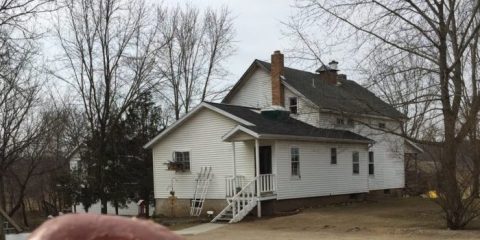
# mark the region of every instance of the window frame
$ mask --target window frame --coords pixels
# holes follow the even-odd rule
[[[300,148],[296,146],[291,146],[290,149],[290,164],[291,172],[290,170],[291,176],[291,177],[293,180],[297,180],[301,178],[300,165]],[[295,170],[296,168],[296,174],[294,174],[294,165],[296,165]],[[294,151],[296,148],[296,155],[295,155],[294,156]],[[296,160],[293,158],[296,156]]]
[[[375,174],[375,166],[374,155],[374,151],[369,151],[369,152],[368,173],[370,176],[374,176]]]
[[[353,151],[352,154],[352,173],[355,175],[359,175],[360,173],[360,159],[359,152],[357,151]]]
[[[345,119],[343,118],[337,117],[336,120],[336,125],[340,126],[344,126],[345,124]]]
[[[338,161],[338,152],[336,147],[332,147],[331,149],[330,147],[330,164],[333,165],[337,165]]]
[[[352,128],[355,127],[355,123],[353,119],[354,118],[348,118],[347,121],[347,126],[352,127]]]
[[[289,99],[289,109],[291,114],[298,114],[298,97],[294,96],[292,97],[287,98]],[[292,100],[294,100],[295,101],[295,105],[292,105]],[[294,109],[294,111],[291,110]]]
[[[383,129],[387,128],[386,127],[386,123],[384,122],[379,122],[378,124],[378,128]]]
[[[181,163],[183,165],[182,170],[183,171],[190,171],[191,167],[191,154],[189,150],[176,150],[172,152],[173,158],[173,162],[177,163]],[[182,161],[178,161],[177,158],[177,154],[181,154],[182,156]],[[188,156],[188,163],[188,167],[184,167],[186,166],[184,165],[187,161],[185,161],[185,155]]]

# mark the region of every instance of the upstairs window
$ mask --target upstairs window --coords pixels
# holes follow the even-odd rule
[[[291,113],[293,114],[297,114],[298,112],[298,102],[297,97],[290,97],[289,100],[289,108]]]
[[[300,178],[300,170],[299,153],[299,148],[295,147],[292,147],[291,150],[291,173],[292,177]]]
[[[343,118],[337,118],[336,124],[339,125],[344,125],[345,123]]]
[[[374,175],[374,153],[375,152],[371,151],[369,153],[369,175]]]
[[[378,127],[382,129],[386,128],[386,124],[384,122],[380,122],[379,124],[378,122]]]
[[[359,162],[359,153],[355,151],[355,152],[352,153],[352,160],[353,170],[353,174],[359,174],[360,171],[359,170],[360,165]]]
[[[347,120],[347,125],[350,127],[354,127],[354,120],[350,118]]]
[[[174,161],[183,171],[188,170],[190,170],[190,155],[188,151],[183,152],[177,151],[175,151],[174,154]]]
[[[337,164],[337,149],[335,148],[331,148],[331,164]]]

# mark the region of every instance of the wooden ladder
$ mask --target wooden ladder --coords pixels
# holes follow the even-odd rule
[[[201,212],[202,212],[203,206],[207,192],[208,192],[208,188],[212,175],[212,167],[201,167],[201,169],[196,180],[196,185],[193,198],[191,202],[191,206],[190,215],[193,216],[200,216]]]

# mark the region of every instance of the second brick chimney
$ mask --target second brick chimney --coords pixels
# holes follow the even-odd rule
[[[281,76],[283,76],[284,72],[284,55],[278,50],[276,50],[271,56],[271,74],[272,96],[272,105],[277,106],[284,106],[284,90],[281,83]]]
[[[338,82],[337,78],[338,74],[338,62],[334,60],[330,62],[328,66],[323,65],[318,69],[315,71],[320,74],[320,78],[324,80],[328,83],[334,85],[336,85]]]

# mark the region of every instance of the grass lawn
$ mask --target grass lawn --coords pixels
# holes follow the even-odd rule
[[[329,239],[480,239],[480,219],[477,219],[468,226],[467,230],[453,231],[446,229],[439,206],[429,200],[418,198],[388,198],[377,201],[371,201],[346,205],[330,206],[304,210],[298,214],[289,216],[257,219],[229,225],[216,230],[193,236],[186,236],[188,240],[243,239]]]

